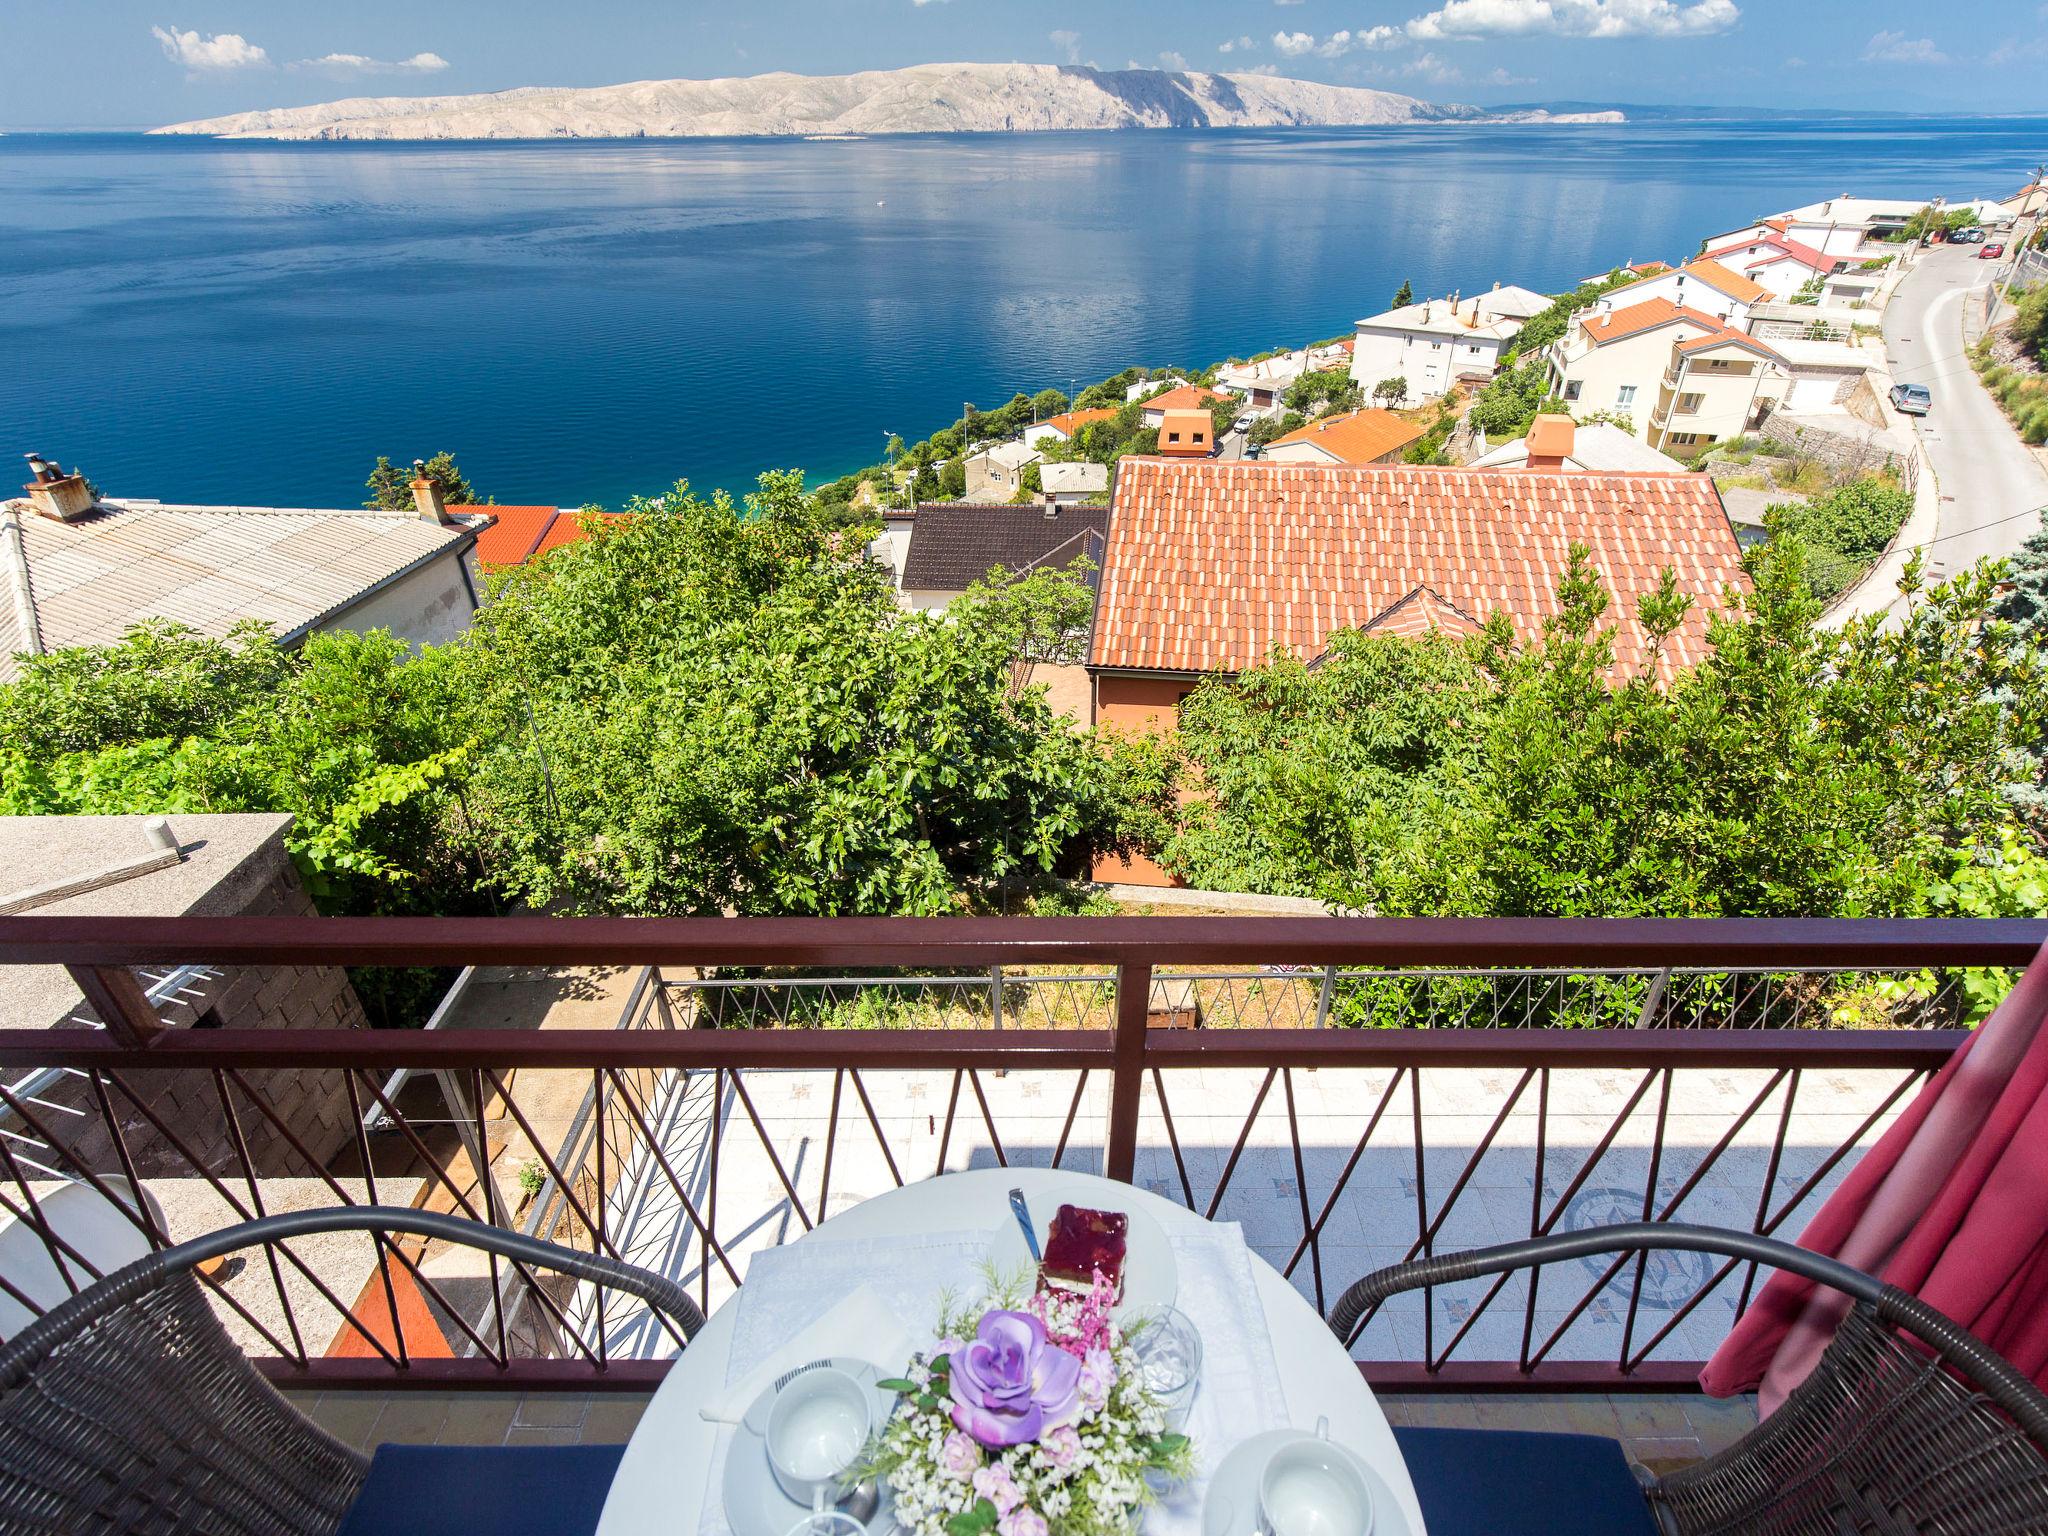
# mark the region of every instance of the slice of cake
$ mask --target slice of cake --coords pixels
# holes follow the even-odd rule
[[[1108,1281],[1117,1297],[1121,1299],[1128,1219],[1123,1213],[1066,1205],[1058,1207],[1045,1242],[1039,1273],[1043,1288],[1085,1294],[1090,1290],[1098,1272]]]

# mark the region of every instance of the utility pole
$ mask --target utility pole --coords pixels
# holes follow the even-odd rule
[[[2015,235],[2012,247],[2008,254],[2008,266],[2004,281],[1996,301],[1986,319],[1987,327],[2006,303],[2028,241],[2041,225],[2043,214],[2035,213],[2031,227]],[[2023,210],[2035,202],[2038,196],[2048,198],[2048,164],[2037,164],[2032,183],[2022,202],[2023,211],[2019,223],[2024,224],[2029,216]]]

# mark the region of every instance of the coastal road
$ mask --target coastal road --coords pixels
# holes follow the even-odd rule
[[[1913,421],[1938,480],[1941,502],[1935,542],[1928,552],[1930,574],[1954,573],[1982,558],[2010,555],[2039,525],[2035,512],[2048,504],[2048,475],[1976,376],[1965,351],[1962,324],[1966,295],[1988,284],[1999,263],[1975,260],[1976,246],[1941,246],[1919,251],[1916,265],[1902,280],[1884,313],[1884,338],[1895,381],[1926,384],[1934,398],[1930,415]]]

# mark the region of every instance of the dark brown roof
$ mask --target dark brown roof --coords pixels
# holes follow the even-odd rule
[[[918,505],[902,577],[905,590],[964,590],[999,565],[1014,573],[1045,564],[1066,566],[1084,554],[1099,568],[1110,513],[1108,507],[1065,506],[1050,518],[1042,505],[927,503]]]

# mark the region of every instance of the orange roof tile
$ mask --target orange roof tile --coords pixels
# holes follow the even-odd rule
[[[1115,419],[1119,411],[1113,408],[1091,408],[1084,410],[1067,412],[1048,418],[1044,424],[1055,428],[1070,438],[1082,427],[1093,422]]]
[[[1154,398],[1141,402],[1141,409],[1146,412],[1191,409],[1205,409],[1210,402],[1219,402],[1231,398],[1221,393],[1194,385],[1183,385]]]
[[[1406,638],[1415,638],[1431,631],[1457,636],[1473,635],[1483,632],[1483,623],[1447,600],[1427,585],[1419,585],[1364,626],[1365,632],[1394,634]]]
[[[1657,296],[1619,309],[1606,316],[1593,313],[1581,313],[1581,324],[1596,345],[1604,345],[1666,325],[1686,323],[1709,332],[1705,337],[1688,339],[1679,345],[1693,351],[1703,344],[1716,345],[1732,340],[1772,358],[1778,356],[1768,346],[1732,328],[1718,318]]]
[[[1746,277],[1736,273],[1712,259],[1702,257],[1689,262],[1680,269],[1682,273],[1696,278],[1723,294],[1739,302],[1752,304],[1770,299],[1770,291]]]
[[[1423,428],[1382,408],[1372,407],[1336,416],[1323,417],[1272,441],[1269,448],[1296,443],[1309,443],[1332,455],[1341,464],[1368,464],[1422,436]]]
[[[1482,470],[1420,466],[1319,467],[1239,462],[1188,463],[1134,456],[1122,464],[1112,514],[1091,656],[1094,667],[1168,672],[1237,671],[1265,659],[1276,645],[1314,657],[1337,629],[1405,623],[1390,612],[1423,585],[1440,601],[1439,624],[1452,609],[1476,623],[1500,609],[1526,639],[1557,611],[1556,585],[1572,542],[1585,543],[1610,595],[1618,674],[1627,675],[1645,665],[1649,642],[1636,616],[1636,602],[1670,565],[1696,605],[1664,652],[1662,673],[1703,658],[1708,615],[1723,608],[1723,588],[1740,582],[1740,550],[1709,476],[1685,473],[1500,476]]]
[[[484,506],[449,506],[450,513],[486,515],[494,519],[492,525],[479,532],[475,543],[476,559],[484,565],[499,566],[518,564],[533,554],[559,513],[554,506]]]

